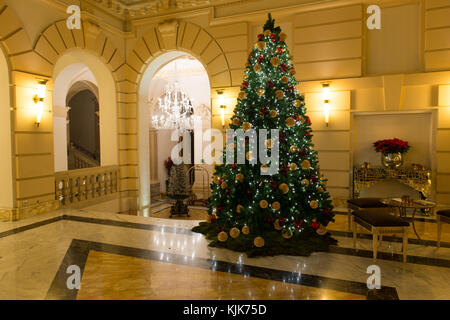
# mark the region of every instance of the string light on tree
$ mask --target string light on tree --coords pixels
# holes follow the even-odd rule
[[[282,241],[291,241],[302,234],[313,234],[320,238],[327,233],[326,226],[333,220],[332,205],[325,181],[321,176],[317,153],[313,148],[311,122],[307,114],[303,96],[296,91],[298,83],[294,76],[296,72],[286,42],[287,36],[279,27],[275,27],[274,21],[269,14],[269,19],[264,26],[263,32],[258,35],[255,45],[247,60],[244,79],[237,97],[237,104],[230,122],[230,129],[247,131],[251,129],[279,130],[279,142],[269,136],[261,142],[271,153],[276,141],[279,146],[278,173],[269,176],[261,174],[273,164],[262,163],[257,154],[252,154],[249,141],[231,141],[231,149],[244,149],[247,160],[245,164],[227,164],[225,157],[227,147],[224,148],[224,164],[216,165],[209,202],[209,215],[217,213],[216,218],[210,220],[216,230],[220,230],[218,240],[223,243],[246,240],[250,245],[259,250],[270,245],[270,240],[265,238],[267,232],[276,232]],[[256,159],[256,164],[248,161]]]

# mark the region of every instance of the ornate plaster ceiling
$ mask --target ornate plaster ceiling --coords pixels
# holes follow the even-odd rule
[[[238,2],[243,2],[243,0],[84,0],[84,2],[97,6],[116,16],[121,16],[128,19],[134,19],[181,12],[195,9],[206,8],[213,6]]]

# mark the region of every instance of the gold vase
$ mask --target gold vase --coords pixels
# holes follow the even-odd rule
[[[399,152],[397,153],[392,153],[382,154],[381,159],[382,159],[382,163],[386,168],[390,168],[393,169],[401,167],[403,164],[404,158],[403,160],[403,155]]]

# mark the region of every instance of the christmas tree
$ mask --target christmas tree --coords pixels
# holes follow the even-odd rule
[[[313,251],[325,251],[333,241],[327,233],[326,227],[333,219],[332,206],[329,194],[326,190],[326,181],[320,174],[317,152],[313,150],[311,122],[307,115],[303,96],[296,91],[295,69],[285,41],[287,37],[276,24],[269,13],[269,18],[252,51],[249,56],[241,89],[231,122],[230,128],[234,130],[278,130],[278,141],[273,140],[274,136],[265,140],[265,146],[270,154],[276,144],[279,151],[278,160],[269,165],[277,165],[278,172],[268,175],[263,173],[269,166],[256,160],[247,137],[243,142],[247,162],[243,164],[230,164],[225,161],[227,149],[232,148],[238,149],[234,135],[227,134],[227,145],[224,150],[224,164],[216,165],[212,185],[212,194],[209,200],[209,208],[210,222],[202,224],[193,231],[207,233],[212,245],[226,247],[240,251],[248,251],[257,248],[271,248],[270,254],[284,253],[276,251],[281,247],[290,248],[286,252],[294,254],[291,250],[300,249],[299,255],[308,254]],[[302,251],[302,247],[309,247]]]

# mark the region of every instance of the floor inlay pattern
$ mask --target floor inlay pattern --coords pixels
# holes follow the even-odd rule
[[[335,279],[312,275],[297,273],[214,260],[197,258],[168,253],[80,240],[73,240],[47,294],[47,299],[119,299],[207,299],[347,299],[351,300],[369,298],[373,295],[365,283]],[[72,265],[79,266],[83,275],[80,290],[69,289],[66,284],[68,276],[67,268]],[[376,296],[380,299],[399,299],[395,288],[383,287]],[[162,295],[157,294],[162,289]]]
[[[159,280],[153,278],[154,282],[148,283],[148,270],[166,270],[164,278],[175,281],[178,274],[196,274],[204,291],[210,294],[200,295],[196,299],[225,299],[233,295],[225,289],[231,279],[235,286],[235,299],[253,299],[263,297],[267,299],[361,299],[446,299],[450,293],[450,239],[446,231],[441,248],[435,246],[435,223],[421,222],[427,235],[424,240],[419,240],[410,234],[408,250],[408,263],[402,263],[400,259],[401,242],[395,237],[384,237],[379,249],[379,259],[374,263],[372,259],[372,240],[369,234],[361,232],[354,250],[351,234],[347,231],[346,216],[339,216],[328,228],[339,244],[330,248],[330,252],[315,253],[308,257],[281,256],[258,258],[249,258],[245,254],[224,249],[208,247],[208,242],[203,235],[191,232],[191,228],[199,222],[195,221],[124,215],[97,211],[71,209],[58,211],[25,220],[0,224],[0,299],[105,299],[121,295],[125,298],[150,299],[164,299],[151,294],[152,283],[157,286]],[[82,290],[68,290],[66,283],[69,275],[66,271],[69,265],[79,265],[82,278]],[[368,278],[367,269],[372,264],[378,265],[381,271],[382,289],[369,291],[366,284]],[[132,265],[142,272],[142,276],[132,270],[125,271],[118,287],[112,286],[118,276],[116,265]],[[258,289],[250,292],[249,297],[248,283],[258,283]],[[185,291],[180,289],[172,294],[181,299]],[[190,286],[188,277],[180,279],[186,288]],[[106,287],[100,291],[102,282]],[[205,287],[216,288],[208,291]],[[97,279],[94,272],[100,273]],[[193,290],[198,287],[192,283]]]

